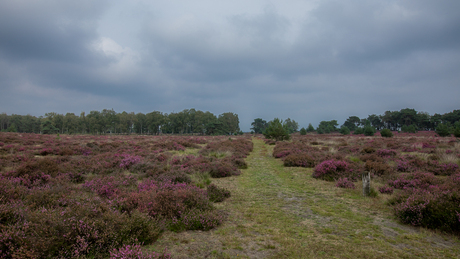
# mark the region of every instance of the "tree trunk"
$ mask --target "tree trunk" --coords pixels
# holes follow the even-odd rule
[[[370,172],[367,172],[362,174],[363,188],[363,196],[369,196],[370,194]]]

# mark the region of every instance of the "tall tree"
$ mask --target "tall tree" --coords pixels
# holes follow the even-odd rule
[[[266,128],[268,125],[266,121],[260,118],[257,118],[253,120],[255,121],[251,123],[252,128],[250,129],[254,131],[254,133],[259,134],[263,133],[263,132]]]
[[[147,126],[149,130],[152,134],[158,135],[159,134],[161,130],[161,126],[163,125],[165,121],[165,117],[162,112],[157,111],[156,111],[146,114],[146,122],[148,126]]]
[[[222,125],[223,128],[222,128],[225,134],[230,134],[230,135],[238,133],[240,131],[239,124],[239,119],[237,114],[231,112],[227,112],[220,115],[219,114],[218,120]]]
[[[361,121],[359,117],[355,116],[351,116],[344,122],[343,126],[346,126],[350,131],[354,131],[360,124]]]
[[[289,118],[285,120],[284,123],[288,129],[290,134],[291,133],[297,132],[299,126],[298,123],[294,120],[292,120]]]
[[[377,128],[375,129],[380,130],[383,126],[383,124],[380,117],[377,115],[373,114],[368,116],[367,120],[371,123],[372,127]]]
[[[337,127],[338,125],[337,120],[333,120],[329,121],[321,121],[317,129],[317,133],[322,134],[322,133],[326,133],[337,132],[338,131]]]
[[[147,124],[146,115],[142,113],[137,113],[135,116],[134,129],[137,134],[146,134],[148,130],[147,128]]]

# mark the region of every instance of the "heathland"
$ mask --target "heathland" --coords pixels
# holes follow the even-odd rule
[[[289,141],[265,140],[262,135],[222,136],[152,136],[130,135],[121,136],[55,135],[0,133],[0,249],[2,258],[172,258],[430,258],[457,258],[460,251],[458,236],[460,231],[460,143],[453,137],[442,138],[431,132],[420,132],[415,134],[394,132],[394,137],[329,134],[292,135]],[[362,196],[361,174],[371,172],[371,196]]]

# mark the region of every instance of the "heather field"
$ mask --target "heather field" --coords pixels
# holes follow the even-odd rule
[[[268,141],[259,136],[216,137],[186,136],[128,136],[52,135],[0,133],[0,258],[390,258],[457,258],[460,253],[460,143],[454,138],[440,138],[430,131],[413,134],[396,134],[391,139],[379,136],[318,134],[294,135],[290,141]],[[362,172],[371,172],[371,197],[362,197],[361,176]]]
[[[252,149],[252,140],[242,137],[235,139],[224,137],[171,137],[117,136],[65,136],[29,134],[0,133],[0,182],[0,258],[46,258],[50,257],[69,258],[104,258],[109,256],[113,258],[170,258],[166,252],[141,252],[141,245],[154,243],[164,231],[210,230],[225,222],[225,212],[215,208],[214,203],[219,202],[230,196],[229,192],[212,184],[211,178],[240,175],[240,168],[247,167],[244,159]]]

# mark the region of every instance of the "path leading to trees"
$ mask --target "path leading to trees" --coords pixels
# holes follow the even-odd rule
[[[336,188],[333,183],[317,180],[311,177],[312,169],[302,168],[284,168],[281,161],[272,157],[273,146],[266,145],[261,139],[253,138],[254,150],[246,160],[249,167],[240,176],[212,180],[216,185],[229,189],[233,197],[222,203],[215,205],[228,213],[228,219],[223,225],[214,230],[205,232],[193,231],[178,233],[165,233],[154,246],[155,250],[167,247],[175,258],[457,258],[460,254],[460,241],[454,236],[439,234],[426,230],[398,224],[394,219],[391,208],[384,204],[386,196],[382,195],[376,198],[365,198],[361,196],[361,190],[348,190]]]

